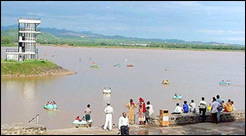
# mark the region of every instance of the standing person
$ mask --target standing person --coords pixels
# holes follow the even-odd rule
[[[183,109],[183,113],[188,113],[189,111],[189,107],[186,100],[185,102],[184,100]]]
[[[118,127],[121,133],[121,135],[129,135],[129,121],[127,116],[125,112],[123,112],[121,117],[119,119],[119,123]]]
[[[237,110],[236,109],[234,105],[234,102],[232,101],[231,100],[232,110],[233,111]]]
[[[148,107],[147,106],[145,115],[146,123],[149,124],[150,118],[150,114],[149,110],[150,112],[150,107]]]
[[[211,112],[212,118],[212,122],[215,122],[217,124],[218,123],[217,116],[219,106],[221,106],[219,102],[217,102],[215,97],[213,97],[213,101],[211,105]]]
[[[108,125],[109,125],[109,129],[111,132],[112,128],[112,122],[113,108],[111,107],[109,102],[108,101],[107,106],[104,111],[106,114],[106,119],[105,124],[103,128],[105,130],[106,130]]]
[[[89,120],[91,119],[90,115],[91,113],[90,104],[88,104],[87,107],[84,112],[85,114],[85,119],[87,122],[87,129],[89,126]],[[91,126],[90,125],[90,127],[91,127]]]
[[[146,106],[143,98],[139,98],[139,105],[138,103],[139,107],[139,123],[141,126],[144,122],[145,124],[145,118]]]
[[[194,100],[191,100],[191,103],[189,104],[190,108],[190,112],[195,113],[196,113],[196,103],[195,105]]]
[[[149,107],[149,116],[152,117],[154,113],[154,111],[153,107],[150,103],[150,101],[148,101],[146,107],[146,108]]]
[[[126,106],[128,109],[128,114],[129,122],[132,126],[135,122],[134,111],[134,108],[136,108],[136,105],[133,101],[133,99],[130,99],[130,104],[129,102]]]
[[[143,98],[139,98],[139,104],[142,105],[142,112],[145,113],[146,111],[146,106]]]
[[[217,121],[220,122],[220,114],[223,109],[223,104],[222,100],[221,100],[219,95],[216,96],[217,100],[216,101],[220,104],[218,108],[217,117]]]
[[[143,108],[142,105],[139,105],[139,109],[138,113],[139,119],[139,123],[140,125],[144,124],[145,118],[145,116],[143,112]]]
[[[207,103],[204,101],[205,99],[203,96],[202,99],[199,104],[198,106],[199,108],[199,112],[200,116],[202,111],[202,122],[204,122],[206,118],[205,114],[206,112],[207,107]]]

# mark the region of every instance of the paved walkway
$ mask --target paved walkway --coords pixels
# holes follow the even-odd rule
[[[238,134],[245,135],[245,120],[238,120],[234,122],[221,123],[217,124],[209,123],[203,123],[186,125],[182,126],[168,127],[156,127],[144,126],[134,125],[130,127],[130,135],[182,135],[197,135],[195,134],[203,135],[201,134],[209,135],[216,134],[214,135],[219,135]],[[61,129],[49,130],[44,134],[57,135],[107,135],[117,135],[118,131],[116,127],[114,127],[112,131],[104,131],[99,127],[93,127],[89,128],[75,128]]]

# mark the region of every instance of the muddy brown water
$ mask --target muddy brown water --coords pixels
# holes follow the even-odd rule
[[[145,101],[150,101],[154,107],[155,114],[159,114],[159,109],[167,109],[173,111],[177,102],[181,103],[186,99],[189,103],[192,98],[197,105],[203,95],[207,102],[211,102],[213,96],[220,94],[222,99],[226,101],[229,97],[233,100],[237,109],[244,109],[245,105],[245,52],[229,52],[207,51],[183,51],[179,50],[127,49],[86,48],[76,47],[77,48],[39,46],[39,58],[43,58],[48,59],[69,70],[77,72],[77,74],[65,76],[7,79],[3,78],[1,81],[1,123],[27,122],[33,118],[36,114],[40,114],[39,119],[39,123],[45,125],[50,129],[65,128],[73,127],[72,122],[77,115],[82,116],[87,104],[91,104],[93,125],[99,126],[104,124],[105,116],[103,111],[106,105],[106,102],[110,101],[114,109],[113,123],[117,125],[119,116],[123,111],[127,111],[125,105],[131,97],[135,102],[138,102],[139,97],[143,97]],[[45,102],[54,100],[56,101],[58,105],[58,111],[48,111],[43,109]],[[108,85],[112,88],[112,95],[102,95],[102,89]],[[221,79],[229,79],[233,83],[229,86],[221,86],[218,84]],[[171,99],[174,93],[182,94],[184,100],[180,101]],[[102,68],[96,69],[90,68],[92,60]],[[161,84],[163,79],[169,79],[170,85],[164,85]],[[5,58],[5,48],[1,47],[1,57]],[[134,64],[133,68],[127,67],[127,64]],[[112,66],[119,63],[120,67]]]

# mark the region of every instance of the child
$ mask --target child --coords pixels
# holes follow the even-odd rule
[[[150,116],[149,115],[149,111],[150,107],[147,107],[146,114],[145,112],[146,123],[149,124]]]

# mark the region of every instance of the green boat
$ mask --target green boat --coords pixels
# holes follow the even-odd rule
[[[93,65],[90,67],[95,68],[99,68],[101,67],[97,65]]]

